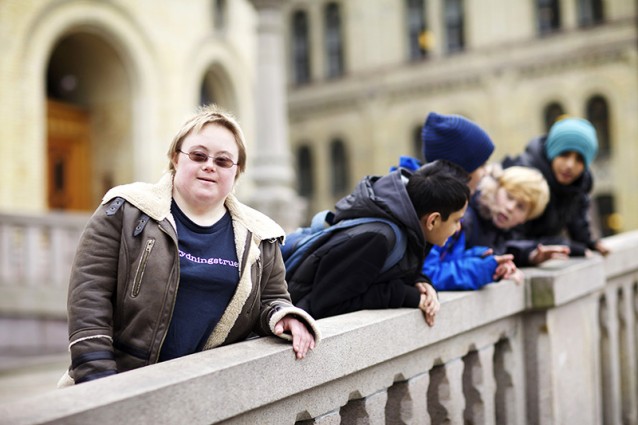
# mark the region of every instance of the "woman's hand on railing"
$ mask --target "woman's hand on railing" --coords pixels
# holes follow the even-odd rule
[[[308,351],[315,348],[315,340],[313,334],[308,329],[304,323],[291,315],[288,315],[284,317],[275,325],[274,332],[277,336],[281,335],[285,332],[291,334],[293,348],[297,359],[303,359],[306,355]]]

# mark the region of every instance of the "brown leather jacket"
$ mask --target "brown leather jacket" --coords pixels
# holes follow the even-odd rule
[[[101,205],[91,218],[81,238],[72,269],[68,297],[69,338],[72,363],[68,375],[77,383],[156,363],[170,322],[179,282],[180,273],[176,231],[170,208],[172,192],[172,174],[166,174],[157,184],[135,183],[114,188],[106,194]],[[292,306],[284,278],[285,272],[279,245],[284,233],[280,226],[262,214],[240,203],[231,194],[225,203],[232,216],[237,256],[240,261],[240,278],[236,291],[218,324],[210,335],[204,350],[243,340],[253,331],[261,335],[272,335],[276,323],[287,314],[294,314],[306,322],[318,342],[321,337],[312,317],[302,310]]]

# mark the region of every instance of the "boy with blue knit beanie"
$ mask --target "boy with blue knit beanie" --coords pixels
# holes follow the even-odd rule
[[[592,238],[589,216],[590,194],[593,187],[593,178],[589,167],[596,157],[598,146],[596,131],[592,124],[583,118],[571,117],[562,117],[554,123],[546,136],[536,138],[529,142],[524,152],[515,158],[507,157],[503,160],[503,168],[515,165],[521,165],[537,168],[544,176],[550,186],[550,201],[541,217],[525,223],[524,235],[532,244],[521,243],[520,250],[516,254],[516,258],[530,265],[535,265],[549,258],[562,258],[566,256],[581,256],[590,255],[593,250],[605,255],[610,251],[599,241]],[[563,236],[565,230],[568,237]]]
[[[448,239],[444,246],[433,246],[423,264],[422,272],[431,279],[436,290],[470,290],[479,289],[487,284],[500,279],[516,279],[521,276],[513,262],[513,256],[509,254],[495,255],[490,247],[475,247],[466,250],[466,236],[462,226],[457,233]],[[486,172],[486,164],[495,147],[489,135],[475,123],[468,119],[458,115],[447,115],[431,112],[425,120],[422,131],[423,154],[427,163],[438,160],[446,160],[461,166],[470,176],[469,187],[473,194]],[[413,169],[421,164],[418,159],[404,156],[400,158],[399,167]]]

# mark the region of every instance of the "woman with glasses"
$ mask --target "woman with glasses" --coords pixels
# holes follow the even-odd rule
[[[301,359],[319,342],[320,336],[312,316],[291,304],[279,245],[285,233],[273,220],[239,202],[232,193],[236,180],[245,169],[246,157],[243,132],[234,117],[213,105],[202,109],[184,124],[168,149],[169,171],[156,184],[134,183],[113,188],[105,196],[102,203],[90,220],[81,238],[71,273],[68,301],[69,335],[72,365],[60,382],[60,386],[83,382],[243,340],[251,334],[272,335],[291,340],[296,358]]]

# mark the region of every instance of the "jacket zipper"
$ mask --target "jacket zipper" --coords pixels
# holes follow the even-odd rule
[[[149,256],[155,243],[155,239],[149,239],[146,243],[144,251],[136,272],[133,284],[131,296],[136,297],[139,295],[141,284]]]
[[[165,341],[169,325],[172,320],[172,311],[173,313],[176,297],[176,296],[172,299],[171,311],[166,328],[166,329],[161,336],[159,347],[156,354],[153,359],[150,359],[150,365],[158,362],[162,347]],[[177,238],[172,233],[168,231],[160,224],[159,227],[160,230],[170,237],[174,244],[175,249],[177,252],[179,251]],[[179,288],[179,276],[180,272],[179,257],[179,253],[174,261],[175,265],[174,271],[177,275],[177,282],[176,286],[175,293],[176,294]],[[169,278],[169,283],[172,276],[173,278],[173,273]],[[154,349],[151,347],[151,351]]]

